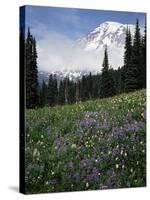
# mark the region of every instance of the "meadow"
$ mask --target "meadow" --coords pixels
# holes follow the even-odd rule
[[[26,133],[25,137],[26,142],[25,149],[25,183],[26,193],[58,192],[101,189],[136,187],[142,187],[146,185],[146,90],[142,90],[131,93],[118,95],[110,98],[98,99],[84,102],[80,102],[76,104],[51,107],[47,107],[36,109],[30,109],[26,110]]]

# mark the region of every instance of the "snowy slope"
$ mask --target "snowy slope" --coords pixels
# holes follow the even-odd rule
[[[127,26],[130,28],[132,34],[134,34],[135,25],[128,25],[115,22],[107,21],[101,24],[96,28],[92,31],[86,36],[78,40],[80,46],[85,50],[89,51],[90,50],[99,50],[103,48],[106,44],[109,47],[113,46],[116,47],[120,47],[120,48],[124,47],[125,35],[125,33]]]
[[[48,81],[50,74],[55,75],[57,79],[58,80],[62,80],[66,77],[69,77],[69,79],[75,81],[82,78],[82,76],[87,76],[85,75],[89,74],[89,71],[81,70],[82,71],[76,70],[64,70],[60,71],[52,71],[54,72],[39,71],[38,77],[40,85],[41,84],[43,80],[47,83],[48,83]],[[97,71],[92,71],[92,75],[93,74],[97,73]]]
[[[127,26],[130,28],[132,36],[134,33],[135,29],[135,25],[131,25],[123,24],[116,22],[107,21],[101,24],[96,28],[92,31],[86,36],[78,40],[78,45],[85,51],[89,51],[94,54],[98,54],[99,56],[99,63],[102,64],[104,48],[107,44],[109,60],[111,66],[115,69],[119,68],[118,67],[123,65],[124,44],[125,42],[125,34]]]
[[[104,49],[107,44],[109,62],[110,66],[114,69],[117,69],[120,65],[120,68],[123,64],[124,47],[125,41],[126,30],[127,26],[129,27],[132,35],[134,35],[135,29],[135,25],[129,24],[123,24],[116,22],[111,21],[107,21],[103,23],[102,23],[88,34],[82,38],[78,39],[75,44],[74,51],[71,48],[70,50],[72,54],[69,56],[70,60],[69,65],[73,68],[66,68],[65,70],[65,66],[62,66],[61,70],[54,71],[54,70],[50,72],[42,72],[40,73],[40,77],[46,76],[48,77],[50,73],[55,74],[57,75],[58,79],[62,79],[67,76],[71,78],[69,79],[76,80],[77,78],[81,78],[84,74],[89,74],[90,70],[94,74],[101,71],[104,54]],[[82,65],[82,68],[77,67]],[[143,33],[143,29],[141,29],[142,34]],[[65,57],[62,58],[65,59]],[[86,66],[88,67],[83,67]],[[44,73],[43,75],[41,74]]]

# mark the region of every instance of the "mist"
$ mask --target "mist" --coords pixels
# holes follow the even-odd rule
[[[86,51],[78,45],[78,44],[77,40],[73,40],[66,36],[62,34],[54,32],[46,32],[43,37],[37,41],[38,62],[38,66],[39,70],[51,72],[57,71],[70,70],[78,70],[97,71],[101,71],[104,53],[104,49],[103,49],[96,51]],[[115,48],[115,52],[112,48],[108,50],[109,62],[110,66],[117,70],[118,66],[122,65],[122,61],[121,58],[124,54],[120,50]],[[113,63],[111,62],[111,58],[113,58]]]

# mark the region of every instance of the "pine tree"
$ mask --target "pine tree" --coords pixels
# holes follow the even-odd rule
[[[53,106],[54,104],[54,89],[53,80],[53,76],[54,75],[50,74],[48,82],[47,91],[47,102],[48,106]]]
[[[40,90],[40,106],[42,107],[46,105],[47,103],[47,86],[44,80],[43,80],[41,89]]]
[[[58,91],[57,80],[56,75],[54,75],[53,80],[53,90],[54,100],[54,104],[55,106],[58,102]]]
[[[91,99],[92,98],[92,94],[93,90],[92,92],[93,85],[93,81],[92,78],[93,80],[92,76],[91,71],[88,77],[87,76],[87,80],[88,94],[88,99]]]
[[[132,55],[132,39],[130,30],[127,26],[126,32],[125,45],[124,60],[124,66],[127,67],[129,67],[127,66],[131,63]]]
[[[58,96],[58,104],[65,104],[65,82],[62,80],[61,80],[59,85]]]
[[[133,46],[132,59],[133,67],[136,68],[135,73],[137,73],[137,89],[141,89],[142,87],[142,80],[143,68],[142,63],[141,48],[141,37],[140,33],[139,22],[137,18],[135,33],[133,42]]]
[[[105,47],[104,56],[102,71],[101,87],[101,97],[107,97],[112,96],[116,93],[115,91],[114,82],[111,71],[109,69],[108,55],[107,51],[107,47]]]
[[[27,38],[25,44],[25,65],[26,87],[26,107],[29,108],[34,108],[38,106],[38,86],[38,79],[37,62],[37,57],[36,46],[36,42],[32,35],[31,36],[30,29],[28,28]]]
[[[69,80],[68,83],[68,103],[72,104],[73,103],[75,102],[75,91],[76,93],[75,87],[75,83],[74,82]]]
[[[132,39],[130,31],[131,30],[127,28],[126,33],[125,45],[124,62],[124,66],[123,70],[124,76],[124,91],[127,92],[133,91],[137,89],[138,88],[137,75],[137,66],[134,64],[133,59],[133,54]]]
[[[112,78],[113,76],[114,83],[116,94],[117,94],[121,93],[121,71],[120,66],[117,70],[111,69],[110,70],[111,74],[112,72]]]
[[[76,104],[80,99],[80,83],[78,79],[77,82],[75,84],[75,98]]]
[[[83,75],[80,86],[81,90],[80,88],[81,92],[81,94],[80,94],[82,102],[83,101],[84,101],[88,99],[88,93],[89,95],[88,91],[88,87],[87,80],[85,75]]]
[[[69,81],[69,77],[66,77],[64,81],[65,85],[65,102],[67,105],[68,101],[68,92],[69,88],[68,90]]]
[[[142,86],[144,88],[146,88],[146,23],[145,21],[145,26],[144,35],[142,39],[142,44],[141,45],[142,51],[141,49],[142,53],[142,60],[141,61],[143,69],[142,72],[142,81],[143,79]]]
[[[37,53],[36,46],[36,42],[35,38],[33,38],[33,42],[32,46],[33,44],[33,48],[32,63],[32,68],[33,78],[32,82],[33,80],[32,90],[34,94],[34,98],[35,106],[38,106],[39,104],[39,92],[38,88],[39,88],[38,80],[38,76],[37,61],[37,56],[38,58]]]

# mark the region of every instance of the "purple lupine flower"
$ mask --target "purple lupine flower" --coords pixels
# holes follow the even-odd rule
[[[116,186],[117,178],[117,176],[114,170],[115,169],[109,169],[107,172],[107,173],[109,176],[108,181],[107,179],[107,184],[108,188],[111,188]]]
[[[59,153],[63,152],[67,150],[67,142],[62,139],[64,138],[59,137],[57,138],[56,138],[54,142],[55,148],[58,152]]]
[[[88,119],[83,119],[79,122],[79,126],[82,127],[88,127],[94,125],[96,122],[96,120],[92,118],[86,118]]]
[[[99,129],[109,129],[110,127],[110,122],[105,121],[103,122],[97,122],[96,124],[96,128]]]
[[[112,136],[117,137],[122,136],[124,133],[124,128],[122,127],[112,127],[112,128],[111,132]]]
[[[145,127],[145,123],[141,121],[133,121],[132,123],[128,123],[124,125],[124,128],[126,132],[136,132],[144,128]]]

